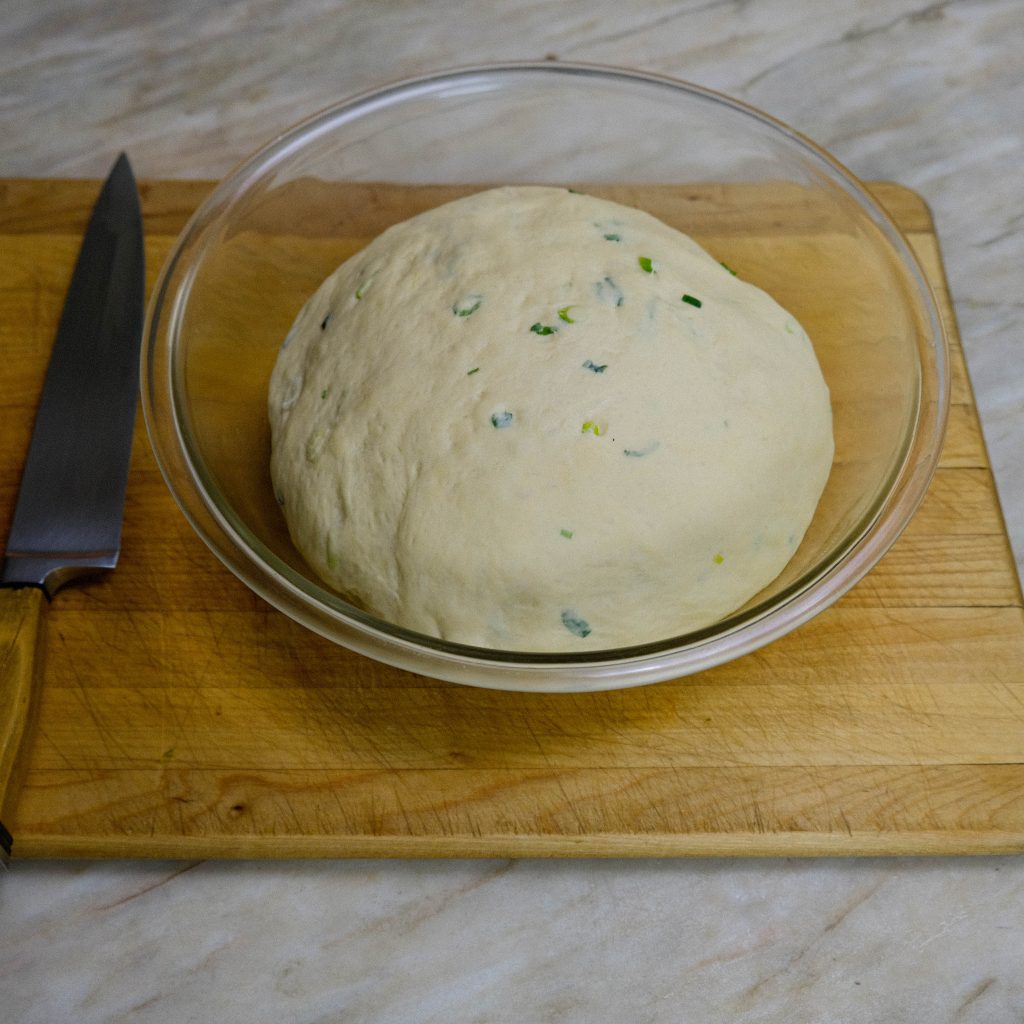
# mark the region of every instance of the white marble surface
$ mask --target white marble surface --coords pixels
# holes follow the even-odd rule
[[[1024,861],[1008,858],[844,861],[187,863],[16,863],[0,883],[0,1020],[16,1022],[395,1021],[1015,1022],[1024,1021]],[[761,0],[499,2],[260,0],[244,3],[0,0],[0,176],[103,175],[117,149],[127,148],[140,176],[216,177],[278,130],[337,98],[411,73],[479,61],[552,56],[664,71],[734,94],[779,116],[828,148],[862,177],[896,179],[921,191],[935,211],[962,334],[1019,566],[1024,566],[1024,297],[1024,5],[1018,0]]]

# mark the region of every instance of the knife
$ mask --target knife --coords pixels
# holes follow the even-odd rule
[[[14,840],[2,821],[9,820],[15,788],[13,777],[32,717],[34,683],[41,662],[44,597],[49,601],[61,586],[81,576],[117,566],[128,469],[136,411],[144,296],[143,230],[138,192],[129,161],[122,152],[96,200],[71,279],[48,366],[0,574],[0,864],[7,861]]]

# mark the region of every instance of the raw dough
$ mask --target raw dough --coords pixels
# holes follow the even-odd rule
[[[765,293],[737,277],[689,238],[645,213],[565,189],[508,186],[443,205],[388,229],[326,280],[302,310],[281,349],[269,388],[273,483],[296,546],[323,580],[381,619],[448,640],[494,648],[554,652],[594,650],[661,640],[713,623],[741,605],[778,575],[800,543],[828,477],[833,454],[830,399],[809,339],[796,320]]]

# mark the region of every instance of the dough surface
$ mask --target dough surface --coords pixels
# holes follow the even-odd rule
[[[530,186],[493,189],[435,208],[385,231],[328,278],[306,304],[281,348],[270,384],[271,476],[295,545],[318,575],[333,588],[384,620],[451,641],[501,649],[553,652],[586,651],[662,640],[712,623],[739,607],[780,573],[804,535],[830,471],[833,449],[829,395],[809,339],[796,320],[761,290],[741,280],[686,236],[641,211],[562,189]]]

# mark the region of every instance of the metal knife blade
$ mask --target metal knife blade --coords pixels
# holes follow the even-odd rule
[[[138,365],[143,312],[144,277],[142,225],[136,184],[127,157],[120,155],[95,204],[72,277],[45,380],[0,577],[0,584],[39,584],[50,597],[69,579],[83,572],[116,566],[138,389]]]
[[[7,801],[11,773],[26,728],[43,592],[50,599],[62,585],[78,575],[114,568],[118,560],[128,469],[136,411],[144,294],[143,226],[136,182],[126,156],[121,154],[104,184],[92,213],[72,276],[47,371],[0,574],[0,742],[0,815]],[[0,821],[0,856],[10,852],[10,835]]]

